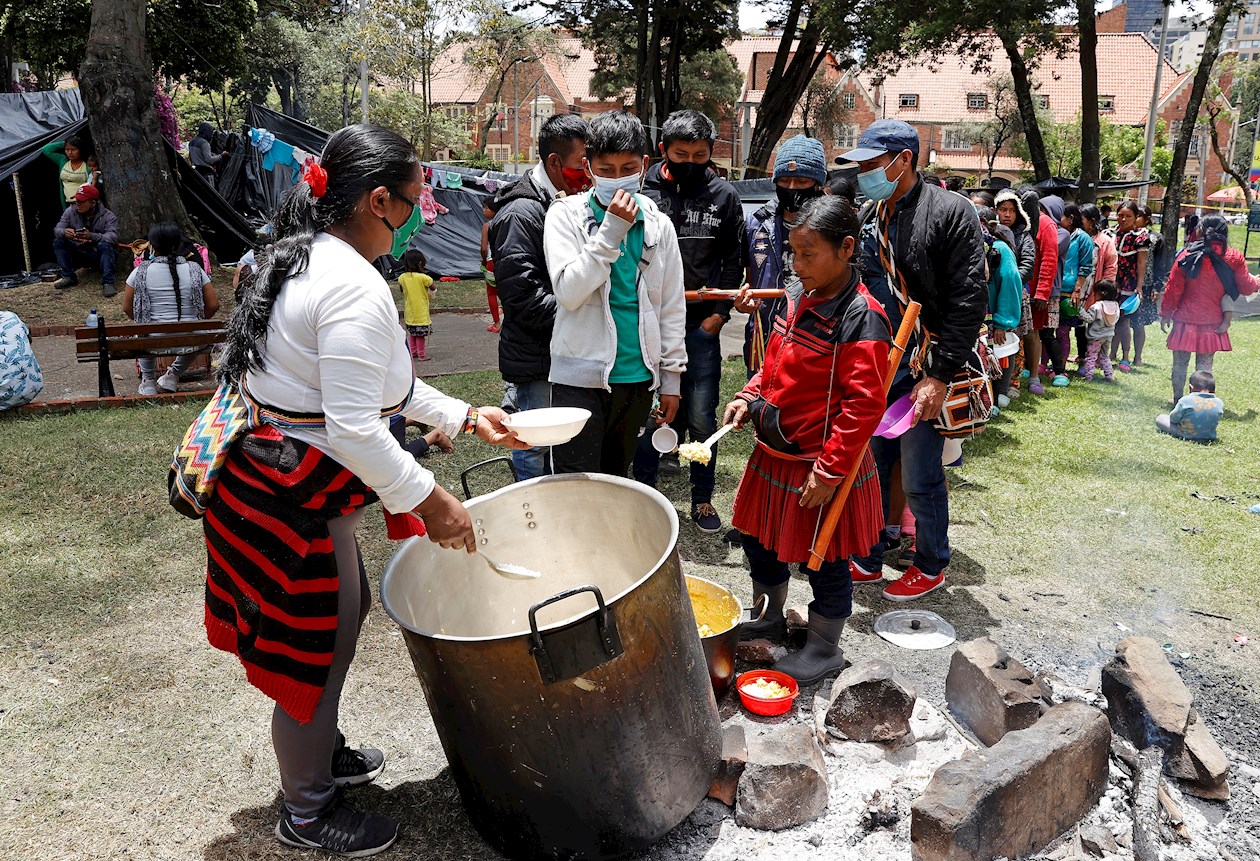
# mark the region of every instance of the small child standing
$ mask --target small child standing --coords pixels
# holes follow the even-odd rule
[[[1223,401],[1215,395],[1215,377],[1210,371],[1197,371],[1189,378],[1190,393],[1179,400],[1171,413],[1157,416],[1156,425],[1158,430],[1181,439],[1200,441],[1213,441],[1217,439],[1217,429],[1223,413]]]
[[[409,350],[413,358],[419,361],[427,361],[426,340],[431,333],[430,299],[436,293],[433,278],[424,272],[428,260],[418,249],[409,249],[403,255],[402,262],[404,271],[399,278],[399,285],[404,301],[404,323],[407,333]]]
[[[1106,381],[1114,381],[1114,373],[1110,357],[1110,347],[1120,315],[1118,286],[1112,280],[1100,280],[1093,284],[1089,297],[1079,312],[1079,318],[1086,326],[1087,347],[1085,360],[1079,372],[1080,377],[1085,380],[1092,380],[1096,366],[1101,366]]]

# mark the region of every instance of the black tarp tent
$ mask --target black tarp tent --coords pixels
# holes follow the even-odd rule
[[[41,148],[87,130],[83,107],[77,88],[47,92],[0,94],[0,237],[0,273],[17,272],[25,268],[20,226],[17,210],[17,191],[20,186],[27,238],[33,268],[53,261],[52,231],[63,210],[57,190],[58,171],[52,160],[42,157]],[[212,252],[222,260],[237,260],[256,239],[251,225],[167,143],[166,150],[184,206]],[[109,166],[103,165],[105,198],[108,203]],[[121,242],[144,237],[120,237]]]
[[[504,185],[517,179],[515,175],[449,165],[425,163],[425,167],[437,173],[460,175],[461,188],[446,188],[446,179],[432,184],[435,201],[448,209],[447,213],[439,215],[435,224],[424,226],[412,240],[412,246],[426,254],[429,273],[470,279],[480,277],[480,246],[481,230],[485,220],[483,210],[486,199]],[[313,153],[320,153],[330,134],[313,126],[257,104],[250,104],[246,120],[251,126],[268,130],[280,140]],[[270,171],[261,168],[262,160],[256,149],[247,145],[242,176],[246,176],[251,166],[259,178],[253,186],[267,201],[267,213],[273,213],[281,196],[293,182],[292,171],[286,167]],[[234,186],[224,194],[240,207],[241,201]],[[246,184],[254,181],[247,178],[241,181],[242,195]]]

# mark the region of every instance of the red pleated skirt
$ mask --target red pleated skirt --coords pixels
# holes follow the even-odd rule
[[[813,467],[812,462],[787,458],[774,454],[758,443],[745,469],[734,502],[732,525],[742,532],[755,536],[763,546],[774,551],[779,559],[786,563],[807,562],[827,506],[810,509],[800,507],[800,489]],[[826,554],[826,560],[832,561],[856,554],[866,555],[878,539],[883,519],[881,493],[873,458],[868,448],[862,459],[858,475]]]
[[[1175,322],[1167,341],[1168,350],[1201,354],[1233,350],[1228,333],[1216,333],[1216,326],[1208,324],[1203,325]]]

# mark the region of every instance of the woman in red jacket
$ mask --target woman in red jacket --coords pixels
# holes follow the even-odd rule
[[[1250,274],[1242,253],[1228,246],[1228,224],[1222,216],[1204,216],[1200,224],[1201,240],[1189,244],[1178,257],[1170,274],[1160,310],[1161,328],[1165,331],[1173,324],[1166,346],[1174,353],[1172,376],[1173,404],[1183,397],[1191,352],[1195,354],[1197,371],[1212,371],[1215,352],[1232,350],[1223,303],[1230,307],[1237,296],[1255,294],[1260,288],[1260,281]]]
[[[790,576],[789,564],[807,562],[828,504],[853,460],[870,439],[885,409],[884,382],[891,342],[889,322],[880,304],[867,292],[852,264],[860,225],[851,203],[842,197],[824,196],[811,201],[800,213],[789,236],[795,277],[788,285],[785,307],[775,316],[762,367],[726,410],[725,421],[740,426],[751,419],[756,431],[756,445],[736,495],[732,523],[741,533],[756,596],[767,595],[769,607],[759,627],[764,633],[782,626]],[[852,583],[846,557],[867,551],[877,541],[883,518],[880,485],[869,450],[858,464],[859,472],[820,571],[807,573],[813,590],[806,646],[774,665],[806,685],[844,667],[844,655],[838,644],[852,606]]]

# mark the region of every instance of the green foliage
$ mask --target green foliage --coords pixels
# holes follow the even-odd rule
[[[682,90],[682,99],[678,108],[700,110],[719,124],[732,118],[735,103],[741,95],[744,78],[733,57],[724,49],[696,53],[682,61],[679,77]]]
[[[7,0],[0,15],[0,38],[8,42],[16,56],[29,64],[37,85],[42,89],[52,89],[61,73],[68,71],[77,72],[83,60],[90,23],[91,0]]]
[[[1100,180],[1117,180],[1126,176],[1139,177],[1145,144],[1145,132],[1143,128],[1116,124],[1104,118],[1100,124]],[[1055,123],[1046,112],[1040,112],[1039,125],[1042,131],[1051,173],[1056,176],[1075,178],[1080,177],[1081,159],[1081,129],[1079,119],[1063,123]],[[1156,143],[1152,158],[1152,178],[1161,185],[1166,182],[1173,152],[1167,146],[1164,120],[1157,120]],[[1026,144],[1020,140],[1011,149],[1026,161],[1029,157]]]
[[[436,149],[464,149],[471,145],[471,137],[464,123],[447,119],[439,110],[428,111],[419,97],[403,91],[382,92],[376,89],[369,92],[369,112],[372,122],[394,130],[419,148],[424,141],[426,133],[430,134],[431,148]]]
[[[504,167],[503,163],[493,159],[478,150],[474,149],[460,153],[455,161],[464,166],[476,169],[502,172]],[[481,288],[483,282],[474,282]]]
[[[992,166],[1004,148],[1009,148],[1022,134],[1022,123],[1017,103],[1013,79],[1009,74],[993,76],[986,85],[989,102],[989,118],[976,126],[972,140],[979,144],[985,157],[990,180],[993,172]]]

